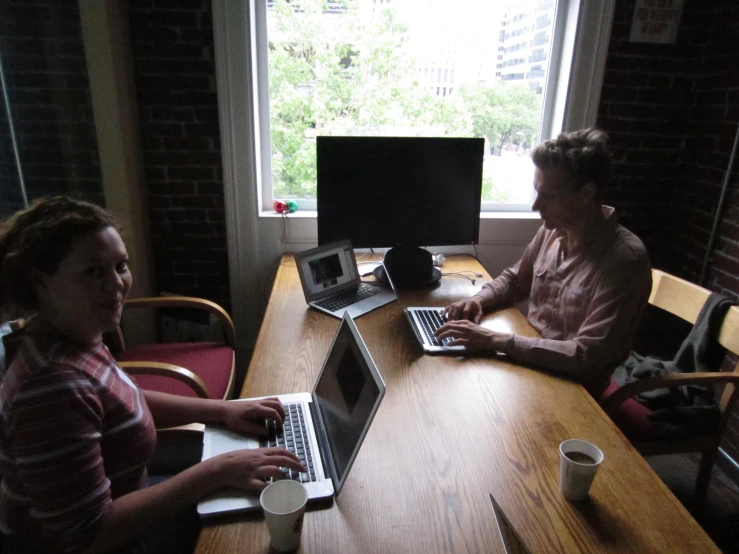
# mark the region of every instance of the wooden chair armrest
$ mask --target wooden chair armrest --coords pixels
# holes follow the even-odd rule
[[[726,383],[739,384],[739,374],[731,372],[699,372],[688,374],[675,374],[658,376],[632,382],[621,387],[612,394],[602,405],[603,410],[608,414],[612,414],[619,405],[629,398],[646,391],[689,385],[702,385]]]
[[[199,423],[192,423],[175,427],[157,428],[157,434],[158,436],[163,433],[167,436],[178,437],[190,437],[204,434],[205,424]]]
[[[161,297],[151,297],[130,299],[126,301],[124,308],[150,308],[154,309],[163,308],[187,308],[200,309],[216,316],[223,324],[226,334],[227,341],[230,347],[235,349],[235,330],[233,322],[228,313],[219,305],[211,301],[202,298],[179,296],[163,296]]]
[[[198,397],[206,399],[210,399],[211,397],[207,386],[199,376],[189,370],[173,364],[156,362],[118,362],[118,366],[127,373],[133,375],[155,375],[168,377],[179,381],[188,386],[195,392]]]

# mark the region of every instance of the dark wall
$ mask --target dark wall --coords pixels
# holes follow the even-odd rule
[[[704,45],[699,70],[695,77],[685,110],[685,128],[679,186],[670,198],[669,211],[666,229],[675,234],[674,240],[665,241],[661,253],[666,267],[690,280],[698,280],[728,165],[739,121],[739,4],[725,2],[724,6],[716,6],[702,13],[703,27],[690,35],[693,40],[700,40]],[[736,296],[739,292],[739,199],[736,195],[737,166],[729,177],[728,201],[723,212],[715,246],[710,262],[706,285],[713,289]]]
[[[215,76],[211,3],[207,0],[130,0],[130,29],[142,140],[143,155],[149,198],[152,244],[158,290],[208,298],[229,309],[230,301],[224,203]]]
[[[0,5],[0,50],[19,153],[29,200],[47,194],[66,194],[103,204],[102,182],[84,49],[76,0],[4,0]],[[0,94],[0,218],[22,207],[20,188],[4,100]]]
[[[205,297],[228,308],[230,304],[219,136],[211,14],[209,0],[174,0],[163,2],[132,0],[128,6],[146,179],[149,195],[151,232],[158,290]],[[48,194],[65,194],[104,204],[100,166],[77,0],[7,0],[0,3],[0,47],[24,176],[29,199]],[[20,188],[5,107],[0,97],[0,218],[22,207]]]
[[[635,0],[619,0],[617,4],[597,125],[610,133],[615,154],[615,178],[606,200],[618,209],[624,224],[643,238],[649,249],[654,266],[694,282],[699,280],[739,120],[739,78],[738,67],[739,4],[728,0],[709,2],[686,0],[676,44],[633,44],[628,42]],[[736,167],[729,179],[729,201],[721,214],[717,241],[712,252],[705,286],[733,297],[739,296],[739,197],[736,193],[737,175]],[[739,460],[739,417],[734,415],[723,446]],[[649,334],[649,313],[642,331]],[[733,370],[733,358],[724,365]]]
[[[670,198],[680,181],[680,167],[686,123],[685,107],[689,100],[699,66],[703,45],[685,39],[694,24],[700,27],[690,10],[690,1],[686,7],[677,44],[656,44],[630,43],[629,38],[634,10],[635,0],[620,0],[616,6],[597,125],[609,133],[615,163],[614,180],[606,198],[606,202],[617,207],[623,224],[639,235],[648,247],[654,261],[659,256]]]

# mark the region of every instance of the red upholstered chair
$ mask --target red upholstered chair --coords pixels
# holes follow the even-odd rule
[[[235,375],[235,331],[231,318],[219,305],[204,299],[188,297],[158,297],[127,300],[124,310],[144,308],[194,308],[203,310],[216,316],[223,324],[225,339],[220,342],[189,342],[149,344],[126,347],[122,331],[118,329],[111,348],[121,368],[133,376],[140,388],[186,396],[217,399],[229,399],[233,391]]]
[[[721,438],[736,400],[739,381],[739,363],[732,372],[721,372],[719,367],[713,372],[669,375],[654,377],[633,382],[619,388],[613,382],[604,395],[602,402],[603,408],[621,428],[643,456],[696,452],[702,454],[695,490],[696,509],[701,510],[705,502],[712,469],[717,457]],[[725,385],[719,403],[721,415],[718,426],[709,434],[678,441],[657,440],[649,434],[648,409],[632,399],[637,394],[651,390],[678,387],[686,385]],[[658,270],[652,270],[653,283],[649,303],[694,324],[711,291],[689,282]],[[739,307],[732,306],[726,314],[718,338],[719,343],[734,355],[739,354]]]

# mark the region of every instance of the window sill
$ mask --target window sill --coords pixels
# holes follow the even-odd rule
[[[530,211],[511,212],[503,211],[492,211],[490,212],[481,212],[480,216],[481,220],[494,220],[498,219],[507,220],[527,220],[540,219],[539,213]],[[299,210],[283,216],[292,219],[315,219],[317,216],[317,212],[312,210],[307,210],[303,211]],[[259,218],[280,218],[284,215],[273,211],[263,210],[258,213]]]
[[[297,211],[285,215],[285,217],[292,218],[301,218],[308,219],[313,218],[314,220],[317,216],[317,212],[314,210],[297,210]],[[283,217],[283,214],[278,213],[273,210],[263,210],[258,213],[258,217],[263,218],[279,218]]]
[[[488,212],[481,212],[480,217],[482,220],[487,219],[500,219],[523,220],[541,219],[538,212],[526,211],[492,211]]]

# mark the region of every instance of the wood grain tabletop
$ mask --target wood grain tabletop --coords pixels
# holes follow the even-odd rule
[[[398,292],[399,300],[354,320],[387,385],[387,391],[344,487],[332,505],[306,512],[300,553],[504,553],[489,497],[492,493],[508,520],[532,553],[719,552],[711,540],[583,388],[551,374],[517,365],[505,356],[461,357],[423,355],[403,314],[403,307],[421,305],[442,306],[475,293],[489,277],[476,260],[468,257],[450,257],[442,272],[471,271],[485,274],[474,283],[459,275],[444,276],[438,288]],[[286,255],[281,262],[241,395],[250,397],[312,390],[340,320],[307,308],[292,257]],[[197,554],[268,552],[268,535],[261,513],[207,520],[198,543]],[[571,437],[593,442],[606,454],[586,503],[569,502],[559,492],[559,443]],[[538,336],[518,309],[511,307],[489,314],[482,324],[496,330]]]

